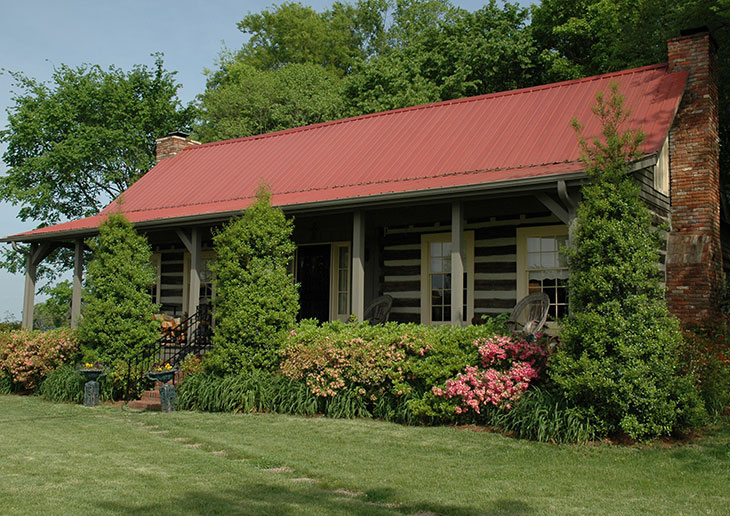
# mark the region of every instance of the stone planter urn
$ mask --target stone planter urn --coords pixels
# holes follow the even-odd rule
[[[87,380],[84,386],[84,406],[89,407],[95,407],[99,404],[100,390],[100,386],[97,380],[108,373],[107,368],[99,364],[86,364],[77,368],[77,372],[83,376]]]
[[[161,408],[161,412],[170,412],[175,410],[175,399],[176,395],[174,386],[171,381],[179,370],[177,367],[173,369],[157,370],[148,371],[147,376],[150,380],[157,382],[161,382],[162,384],[159,388]]]

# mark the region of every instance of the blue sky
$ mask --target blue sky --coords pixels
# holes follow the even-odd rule
[[[106,0],[5,0],[0,19],[0,68],[22,72],[41,81],[50,79],[54,67],[63,64],[75,66],[85,63],[99,64],[105,69],[112,65],[128,71],[135,64],[153,65],[152,53],[163,51],[166,69],[178,71],[176,78],[182,86],[178,94],[184,103],[191,102],[205,87],[204,68],[213,68],[216,57],[224,46],[236,50],[244,41],[244,36],[236,27],[236,23],[248,12],[257,12],[276,3],[269,0],[239,1],[227,0],[158,2],[146,0],[127,0],[123,2]],[[22,306],[23,276],[0,271],[0,320],[8,316],[19,319]],[[38,221],[19,221],[16,217],[19,207],[0,202],[0,235],[4,236],[35,228]],[[7,125],[6,109],[12,104],[12,79],[6,74],[0,74],[0,127]],[[452,2],[471,11],[479,8],[486,2],[463,0]],[[331,5],[331,1],[301,1],[319,10]],[[0,161],[0,173],[5,173],[6,167]],[[2,145],[0,154],[6,150]]]

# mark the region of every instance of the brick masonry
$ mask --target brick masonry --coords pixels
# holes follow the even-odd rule
[[[174,133],[156,140],[156,159],[158,163],[164,159],[173,157],[185,148],[192,145],[197,145],[201,143]]]
[[[670,310],[686,324],[703,322],[718,315],[717,290],[724,282],[720,230],[719,118],[718,113],[718,67],[714,41],[706,31],[672,38],[668,43],[669,71],[689,71],[688,82],[670,133],[671,207],[671,227],[667,247],[667,301]]]

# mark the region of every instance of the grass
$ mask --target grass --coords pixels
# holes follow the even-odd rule
[[[196,514],[344,514],[369,515],[433,513],[466,516],[481,514],[726,514],[730,498],[730,427],[726,424],[697,442],[667,448],[660,445],[631,447],[551,445],[510,439],[496,434],[446,427],[409,427],[368,420],[340,420],[267,414],[129,413],[117,407],[84,408],[76,405],[53,404],[34,397],[0,396],[0,513],[16,515],[55,514],[191,515]]]

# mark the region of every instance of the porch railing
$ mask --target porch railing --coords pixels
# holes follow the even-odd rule
[[[126,400],[132,399],[134,394],[150,381],[146,378],[146,374],[155,363],[169,363],[173,366],[178,364],[189,355],[198,355],[209,349],[212,345],[212,316],[209,304],[201,304],[197,311],[174,328],[166,329],[158,340],[152,344],[145,347],[127,360],[127,369],[125,381],[124,396]]]

